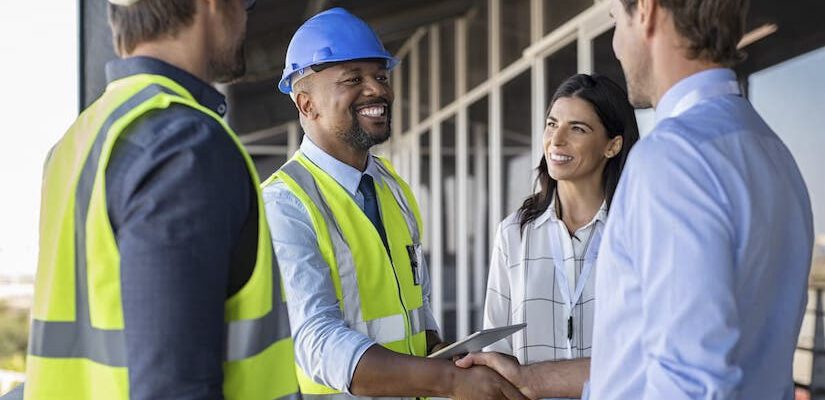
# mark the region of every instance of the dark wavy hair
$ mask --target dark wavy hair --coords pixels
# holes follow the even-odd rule
[[[555,103],[559,98],[579,98],[591,104],[605,129],[609,139],[622,135],[623,141],[620,153],[608,160],[603,173],[603,190],[608,211],[630,150],[639,138],[639,134],[634,109],[629,102],[625,90],[607,77],[598,75],[577,74],[567,79],[556,91],[546,112],[547,116]],[[536,186],[539,190],[524,201],[517,213],[522,233],[525,226],[546,211],[550,204],[558,182],[549,175],[546,158],[543,156],[537,170]]]

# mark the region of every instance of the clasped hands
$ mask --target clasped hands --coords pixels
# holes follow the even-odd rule
[[[492,375],[497,375],[508,382],[499,382],[506,386],[502,387],[500,392],[503,396],[496,397],[492,396],[488,398],[523,399],[535,399],[536,397],[526,383],[528,380],[526,375],[529,374],[529,369],[521,366],[516,358],[505,354],[494,352],[480,352],[468,354],[462,357],[455,357],[453,361],[457,367],[470,371],[475,370],[486,370],[485,373]]]

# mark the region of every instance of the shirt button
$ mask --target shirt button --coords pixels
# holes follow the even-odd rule
[[[220,104],[217,109],[217,112],[220,114],[224,114],[226,111],[226,105],[224,104]]]

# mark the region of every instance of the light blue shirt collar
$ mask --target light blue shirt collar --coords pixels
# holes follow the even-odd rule
[[[355,168],[335,158],[313,143],[311,139],[305,134],[300,147],[300,150],[306,157],[320,168],[326,172],[348,192],[355,197],[363,174],[368,174],[378,183],[380,183],[380,175],[377,170],[372,155],[370,154],[367,161],[367,167],[363,173]]]
[[[681,101],[695,91],[699,91],[701,99],[715,95],[704,90],[707,88],[721,84],[726,84],[731,81],[736,82],[736,76],[733,70],[725,68],[714,68],[699,72],[682,79],[669,89],[660,100],[655,110],[655,119],[657,124],[663,120],[672,116],[672,114]]]

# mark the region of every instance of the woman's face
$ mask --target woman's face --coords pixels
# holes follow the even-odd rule
[[[621,135],[609,140],[606,129],[590,103],[577,97],[562,97],[555,101],[547,116],[543,140],[545,156],[550,176],[557,181],[584,181],[591,180],[600,181],[603,171],[608,159],[618,154],[621,148]]]

